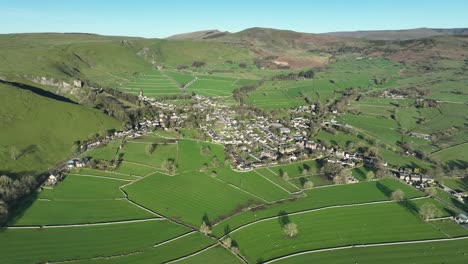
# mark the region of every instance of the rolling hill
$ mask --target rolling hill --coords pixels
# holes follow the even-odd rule
[[[359,31],[353,31],[333,32],[322,34],[325,35],[338,37],[357,38],[371,40],[385,40],[389,41],[394,40],[410,40],[414,39],[427,38],[435,36],[452,35],[468,35],[468,29],[466,28],[443,29],[431,28],[415,28],[417,29],[393,30],[381,30]]]
[[[71,155],[74,141],[83,140],[98,133],[104,133],[110,129],[117,129],[121,128],[121,123],[105,115],[98,110],[79,105],[59,97],[51,97],[49,93],[44,92],[40,95],[41,89],[37,88],[34,92],[8,83],[0,83],[0,126],[0,174],[18,175],[33,174],[42,171]]]

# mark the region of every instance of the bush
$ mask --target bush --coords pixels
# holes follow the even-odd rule
[[[198,68],[202,67],[206,65],[206,63],[201,61],[195,61],[192,63],[192,67]]]

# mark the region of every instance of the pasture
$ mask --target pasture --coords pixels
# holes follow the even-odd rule
[[[267,218],[277,216],[282,213],[292,213],[332,206],[355,204],[379,201],[384,201],[388,200],[394,190],[399,189],[403,190],[407,198],[415,198],[424,195],[422,192],[417,191],[406,185],[392,179],[385,179],[385,180],[366,182],[348,185],[337,185],[326,187],[309,189],[305,191],[306,197],[296,198],[286,201],[265,205],[240,213],[217,224],[213,229],[213,233],[219,237],[223,236],[227,230],[233,230],[248,223]]]
[[[190,257],[186,259],[177,262],[177,263],[188,264],[202,264],[209,263],[216,259],[216,264],[239,264],[243,263],[242,261],[222,246],[216,246],[201,253]]]
[[[369,247],[358,247],[332,251],[319,252],[300,255],[273,262],[279,264],[310,263],[333,263],[338,264],[359,263],[367,264],[380,263],[384,264],[403,263],[465,263],[468,252],[468,240],[464,240],[421,243],[398,245],[393,245]]]
[[[217,174],[217,178],[222,180],[227,183],[231,184],[254,195],[258,196],[265,200],[270,202],[273,201],[287,198],[290,196],[288,191],[277,185],[268,179],[257,173],[253,171],[247,172],[236,172],[229,168],[224,168],[216,170]]]
[[[132,204],[124,198],[124,194],[120,191],[119,187],[129,183],[129,180],[116,179],[110,178],[99,178],[91,176],[80,176],[72,174],[68,176],[59,184],[52,189],[44,189],[37,195],[37,199],[32,197],[23,203],[16,211],[13,218],[10,221],[10,225],[20,226],[31,225],[39,226],[44,225],[59,225],[80,224],[132,220],[139,219],[154,218],[154,215]]]
[[[212,245],[215,241],[199,233],[193,233],[164,244],[155,245],[155,247],[146,248],[140,252],[134,254],[119,256],[112,258],[104,258],[80,261],[73,262],[79,264],[106,264],[129,263],[147,264],[162,263],[180,258],[196,252]]]
[[[149,248],[156,244],[182,234],[188,232],[187,228],[165,221],[154,220],[145,222],[83,227],[73,227],[22,229],[7,229],[1,231],[0,249],[0,253],[2,257],[2,263],[10,263],[14,264],[23,263],[34,263],[56,261],[63,261],[77,259],[83,259],[97,257],[105,257],[135,252],[145,248]]]
[[[179,147],[177,160],[178,164],[178,172],[195,171],[199,171],[202,166],[206,164],[208,168],[217,167],[213,165],[213,161],[216,160],[220,163],[218,164],[223,166],[225,158],[224,153],[224,149],[222,145],[205,142],[198,141],[194,140],[185,139],[179,141]],[[207,150],[203,153],[204,148]]]
[[[214,223],[240,209],[249,205],[260,203],[259,199],[242,191],[238,190],[219,180],[203,173],[193,171],[174,176],[169,176],[156,173],[124,188],[129,195],[129,199],[155,211],[167,217],[179,220],[198,228],[201,224],[204,218]]]
[[[8,174],[20,173],[33,175],[37,172],[41,172],[61,161],[73,153],[73,142],[80,140],[86,140],[97,133],[104,133],[108,130],[121,128],[121,123],[95,109],[69,102],[62,101],[5,84],[0,84],[0,114],[2,118],[0,126],[0,172]]]
[[[155,70],[147,73],[136,77],[127,83],[120,85],[117,89],[123,92],[134,94],[138,95],[142,91],[146,96],[156,98],[160,96],[167,95],[171,95],[180,94],[180,89],[177,82],[167,76],[159,71]]]
[[[250,262],[256,262],[306,250],[357,244],[367,244],[383,242],[390,242],[425,239],[443,238],[443,234],[423,221],[415,217],[399,204],[392,203],[336,208],[295,215],[285,216],[261,222],[255,224],[231,233],[230,237],[237,242],[242,254],[248,258]],[[282,221],[296,223],[300,232],[295,239],[286,239],[282,231]]]

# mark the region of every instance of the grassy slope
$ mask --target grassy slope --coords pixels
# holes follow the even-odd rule
[[[96,257],[101,256],[106,256],[137,251],[143,248],[147,248],[151,247],[155,244],[166,240],[187,232],[187,228],[170,223],[166,221],[151,221],[149,222],[120,224],[103,226],[64,228],[36,229],[8,230],[1,231],[0,250],[0,254],[2,257],[2,263],[43,263],[47,261],[54,261]]]
[[[253,225],[238,231],[231,235],[238,243],[243,254],[252,262],[262,259],[266,260],[295,252],[306,250],[346,245],[421,239],[442,238],[443,234],[421,220],[416,218],[400,205],[395,203],[383,204],[343,208],[338,208],[291,216],[289,217],[290,221],[297,224],[300,234],[294,239],[286,239],[277,218]]]
[[[384,264],[403,263],[444,263],[448,264],[465,263],[468,252],[468,240],[461,240],[459,241],[437,242],[416,244],[384,246],[368,248],[356,248],[325,252],[314,253],[290,258],[276,262],[279,264],[307,263],[333,263],[337,264],[354,263],[367,264],[380,263]]]
[[[223,236],[226,229],[232,230],[242,225],[261,219],[276,216],[281,213],[290,213],[330,206],[339,205],[343,205],[388,200],[391,192],[397,189],[403,189],[407,198],[412,198],[422,196],[421,192],[417,191],[410,187],[394,180],[387,179],[376,182],[365,182],[357,184],[347,185],[340,185],[322,188],[317,188],[306,191],[307,197],[281,203],[264,206],[255,210],[251,210],[243,212],[216,225],[213,229],[213,233],[217,236]]]
[[[130,199],[165,216],[181,220],[196,227],[200,225],[204,216],[206,214],[211,222],[222,216],[228,214],[234,210],[240,205],[250,202],[259,202],[256,198],[241,191],[235,189],[220,181],[202,173],[195,172],[191,172],[175,176],[169,176],[158,174],[152,175],[134,184],[124,187]]]
[[[84,140],[100,131],[121,127],[119,122],[106,116],[99,111],[81,106],[50,99],[30,92],[6,85],[0,84],[0,117],[2,121],[0,125],[0,171],[15,173],[22,172],[39,172],[71,155],[73,142],[77,140]],[[23,154],[14,161],[11,157],[10,152],[13,147]]]

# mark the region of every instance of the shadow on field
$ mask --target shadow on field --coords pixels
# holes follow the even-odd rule
[[[376,183],[376,187],[388,198],[391,198],[392,192],[392,190],[383,184],[377,181]]]
[[[290,223],[290,220],[287,212],[282,210],[278,214],[278,220],[281,227],[283,227],[289,223]]]
[[[12,225],[21,218],[24,214],[32,205],[36,200],[38,197],[38,192],[35,191],[35,192],[20,200],[18,202],[11,210],[8,216],[7,220],[6,225]]]
[[[456,168],[464,169],[468,168],[468,162],[463,160],[459,160],[459,159],[457,160],[451,160],[447,162],[447,165],[451,168],[453,168],[458,167]]]
[[[16,87],[20,89],[27,90],[32,92],[38,95],[63,102],[75,104],[78,104],[68,98],[61,96],[46,90],[40,89],[40,88],[29,85],[24,84],[15,82],[11,82],[3,80],[0,79],[0,83],[1,83]]]

